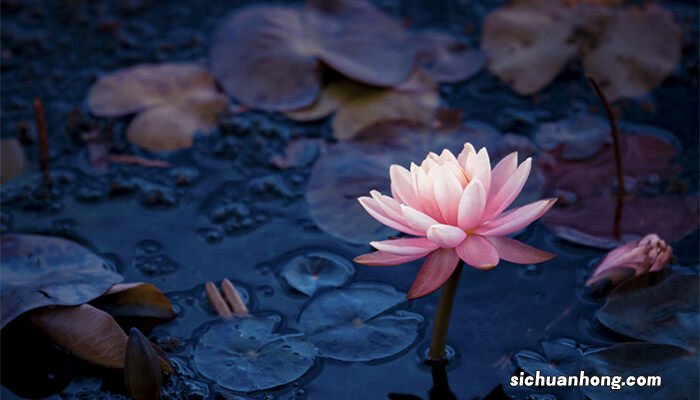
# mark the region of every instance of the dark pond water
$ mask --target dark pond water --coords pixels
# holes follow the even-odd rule
[[[50,201],[40,198],[32,187],[3,189],[2,232],[38,232],[73,238],[105,256],[127,280],[152,282],[168,294],[181,315],[171,323],[155,328],[150,337],[168,349],[180,373],[165,387],[171,398],[240,398],[195,372],[192,353],[206,323],[218,319],[204,299],[203,283],[228,278],[248,292],[252,312],[279,314],[282,326],[292,327],[308,297],[289,288],[280,278],[281,268],[296,257],[315,253],[330,254],[348,260],[369,250],[369,246],[350,245],[319,230],[312,221],[303,196],[310,165],[281,171],[268,162],[292,136],[331,137],[327,124],[295,125],[278,116],[260,113],[237,116],[223,122],[210,137],[199,139],[193,148],[166,156],[174,170],[117,165],[106,176],[94,176],[76,134],[81,117],[91,121],[83,102],[88,89],[97,75],[131,64],[160,61],[205,61],[209,38],[221,17],[245,1],[113,1],[3,1],[2,137],[16,136],[33,121],[31,102],[36,95],[42,98],[47,109],[52,154],[51,171],[57,183]],[[536,223],[519,238],[560,256],[542,266],[518,266],[507,263],[490,272],[464,270],[447,343],[456,353],[446,370],[451,390],[461,399],[480,398],[508,380],[514,369],[509,357],[520,349],[541,352],[542,341],[565,337],[586,345],[613,343],[616,337],[599,326],[592,314],[601,304],[586,298],[581,287],[593,261],[604,253],[564,242]],[[278,389],[241,398],[318,399],[382,399],[393,393],[425,397],[433,382],[430,368],[422,363],[438,298],[435,294],[403,307],[424,317],[416,341],[397,355],[371,362],[347,362],[319,358],[302,378]],[[485,71],[469,81],[441,88],[446,103],[464,110],[464,119],[484,121],[501,131],[530,135],[538,123],[560,119],[599,103],[574,66],[538,96],[537,102],[517,96]],[[697,43],[691,40],[684,52],[681,77],[672,78],[648,98],[656,107],[652,113],[640,103],[629,103],[624,107],[623,119],[668,129],[680,139],[683,149],[682,158],[693,177],[697,177],[698,118]],[[65,368],[64,358],[31,345],[33,374],[18,374],[17,382],[3,382],[2,398],[105,399],[123,396],[110,391],[110,377],[95,377],[96,370],[72,359]],[[457,35],[480,30],[480,20],[498,1],[379,1],[386,11],[411,21],[415,29],[440,29]],[[406,292],[421,263],[389,268],[355,267],[352,282],[380,281]],[[697,232],[674,246],[679,262],[694,269],[698,262]],[[691,27],[687,35],[697,38],[697,11],[695,3],[671,2],[664,4]],[[129,145],[121,134],[128,118],[99,123],[115,132],[118,148],[127,153],[155,157]],[[531,391],[532,398],[549,398],[546,390]],[[26,149],[36,162],[36,143]],[[229,206],[221,219],[211,216]],[[476,43],[479,34],[464,36]]]

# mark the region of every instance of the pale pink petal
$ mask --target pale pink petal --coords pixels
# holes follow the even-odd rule
[[[484,236],[503,236],[520,230],[539,218],[551,208],[556,201],[556,198],[550,198],[531,203],[527,205],[514,209],[502,214],[497,218],[477,228],[475,232]]]
[[[440,166],[439,168],[433,169],[430,173],[434,186],[434,196],[444,222],[455,225],[457,224],[457,216],[459,204],[459,199],[461,198],[463,190],[459,181],[446,166]]]
[[[428,253],[409,255],[399,255],[378,251],[369,253],[356,257],[353,261],[360,264],[371,266],[392,266],[407,263],[421,258]]]
[[[488,195],[488,199],[491,200],[503,186],[516,170],[518,166],[517,159],[518,157],[517,152],[512,152],[497,163],[497,165],[493,168],[491,176],[491,186]]]
[[[442,286],[451,276],[458,264],[459,258],[452,249],[438,249],[429,254],[417,275],[407,295],[408,299],[414,299],[425,296],[433,292]]]
[[[462,260],[469,265],[478,269],[486,270],[494,268],[499,263],[499,256],[494,246],[482,236],[474,235],[469,235],[459,246],[455,247],[455,251]]]
[[[461,187],[464,188],[468,183],[467,176],[465,173],[458,164],[454,163],[447,163],[443,165],[445,166],[444,167],[448,168],[452,174],[459,182]]]
[[[525,244],[519,241],[506,236],[500,237],[485,237],[495,248],[500,258],[513,263],[522,264],[532,264],[539,263],[553,259],[557,255],[540,250]]]
[[[464,230],[470,229],[476,226],[481,222],[481,218],[486,204],[486,193],[481,182],[477,179],[473,179],[467,186],[462,194],[459,205],[458,214],[458,226]]]
[[[426,238],[402,238],[398,239],[381,241],[374,241],[369,244],[376,249],[383,252],[399,255],[407,255],[426,254],[431,251],[437,249],[438,245],[432,241]]]
[[[400,203],[390,197],[382,195],[377,190],[372,190],[370,193],[372,197],[376,202],[375,204],[379,206],[383,215],[394,221],[401,223],[401,225],[406,228],[400,231],[413,235],[420,236],[425,236],[425,231],[421,231],[410,228],[407,224],[403,223],[404,218],[401,212]]]
[[[466,170],[465,166],[470,155],[472,155],[476,153],[475,149],[471,143],[465,143],[463,150],[460,153],[457,158],[458,162],[460,166],[461,167]]]
[[[401,209],[403,220],[410,228],[423,232],[420,236],[425,235],[429,227],[438,223],[436,220],[425,214],[417,210],[407,206],[401,204]]]
[[[456,158],[453,153],[449,150],[448,149],[444,149],[441,153],[439,157],[439,158],[442,163],[442,165],[447,165],[445,164],[452,163],[458,165],[458,162]]]
[[[490,159],[487,150],[483,147],[476,155],[472,166],[470,172],[471,179],[479,179],[481,182],[486,193],[489,193],[491,182],[491,170]]]
[[[416,231],[422,236],[425,230],[419,231],[403,223],[388,216],[382,208],[377,202],[377,201],[369,197],[360,197],[358,200],[365,210],[374,218],[381,223],[389,227],[408,234],[416,235]]]
[[[415,187],[417,195],[418,206],[419,210],[433,218],[441,218],[440,212],[434,197],[434,192],[433,183],[424,170],[418,167],[414,169],[415,171]]]
[[[398,165],[392,165],[390,168],[390,173],[392,196],[398,201],[413,207],[417,203],[417,198],[412,185],[412,180],[410,172],[404,168]]]
[[[494,196],[491,200],[487,201],[487,205],[484,214],[483,218],[488,219],[498,215],[510,205],[515,200],[525,184],[529,175],[531,168],[531,157],[525,160],[507,180]]]
[[[461,243],[467,235],[462,229],[454,226],[441,224],[437,224],[430,227],[427,231],[427,239],[428,239],[443,248],[453,248]]]

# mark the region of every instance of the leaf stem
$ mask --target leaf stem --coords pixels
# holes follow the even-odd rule
[[[623,168],[621,155],[620,134],[617,127],[616,119],[609,102],[603,91],[595,80],[591,76],[587,76],[604,106],[611,129],[611,133],[613,138],[613,143],[617,180],[617,198],[615,214],[614,233],[616,240],[621,241],[621,234],[622,212],[624,204],[624,198],[625,192]]]
[[[456,292],[463,267],[463,263],[461,260],[457,267],[448,280],[443,285],[441,289],[441,295],[436,313],[429,354],[430,361],[439,361],[444,359],[447,335],[451,313]]]

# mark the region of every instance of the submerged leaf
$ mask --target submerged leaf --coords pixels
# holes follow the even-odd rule
[[[667,275],[663,272],[654,272],[638,276],[618,286],[609,296],[604,306],[597,313],[597,318],[607,327],[619,333],[638,339],[656,343],[678,346],[687,350],[697,350],[699,342],[700,324],[698,301],[700,280],[696,275],[671,274]]]
[[[127,344],[124,366],[125,385],[128,393],[135,400],[156,400],[160,399],[160,392],[162,385],[162,375],[159,358],[150,341],[136,328],[131,328]]]
[[[194,350],[194,362],[199,372],[206,377],[215,381],[221,386],[234,391],[249,392],[277,387],[294,381],[303,375],[313,366],[317,350],[298,333],[275,333],[278,318],[244,318],[212,324],[202,335]]]
[[[582,391],[592,400],[607,400],[611,399],[628,400],[636,400],[644,398],[665,399],[698,399],[698,386],[692,383],[697,381],[699,364],[697,353],[690,353],[674,346],[646,343],[622,343],[597,352],[591,353],[584,357],[582,369],[588,377],[594,376],[601,377],[623,377],[622,382],[625,383],[625,377],[634,376],[646,379],[647,386],[643,385],[638,381],[638,385],[623,385],[615,390],[606,385],[594,386],[590,385],[582,387]],[[651,381],[652,377],[660,377],[660,381],[655,384]]]
[[[301,312],[297,322],[297,327],[306,333],[318,349],[321,356],[344,361],[369,361],[392,356],[404,350],[414,343],[418,336],[418,328],[424,319],[418,314],[402,310],[392,311],[405,301],[405,294],[388,285],[375,283],[356,283],[346,288],[330,291],[311,299]]]
[[[311,0],[301,9],[278,6],[255,6],[238,11],[226,20],[216,34],[210,52],[212,71],[226,91],[244,103],[264,110],[287,111],[310,106],[318,96],[321,87],[320,70],[322,63],[357,81],[378,86],[393,86],[405,80],[412,70],[415,53],[408,44],[410,36],[399,23],[365,0],[345,0],[317,1]]]
[[[23,148],[17,139],[13,138],[7,138],[0,141],[0,160],[1,164],[0,169],[0,184],[4,183],[22,173],[25,167],[26,159]]]
[[[479,72],[485,64],[485,54],[479,50],[471,48],[467,45],[459,42],[449,35],[436,32],[426,32],[418,34],[415,38],[417,49],[417,60],[422,69],[436,81],[443,83],[454,83],[468,78]]]
[[[8,234],[1,237],[1,265],[2,271],[0,275],[2,307],[0,328],[24,312],[37,308],[54,305],[79,305],[92,300],[103,294],[114,284],[122,281],[122,276],[106,268],[104,260],[93,252],[76,243],[56,237],[22,234]]]
[[[430,151],[440,152],[445,148],[459,152],[466,141],[473,143],[477,148],[488,145],[490,149],[499,147],[498,139],[501,135],[486,125],[474,123],[449,132],[434,132],[422,127],[396,122],[387,122],[373,125],[361,133],[356,140],[339,142],[328,146],[315,163],[311,173],[306,191],[306,198],[311,216],[320,228],[336,237],[354,243],[363,244],[378,238],[389,236],[396,233],[375,220],[365,212],[357,201],[358,196],[366,196],[373,188],[385,194],[390,194],[388,170],[391,164],[407,166],[412,162],[423,159],[426,153]]]
[[[576,160],[585,159],[594,156],[601,148],[606,143],[610,143],[610,128],[608,122],[598,117],[582,114],[559,121],[541,124],[538,130],[535,134],[535,140],[540,148],[547,150],[552,150],[561,145],[562,149],[561,155],[564,160]]]
[[[127,130],[127,137],[135,144],[152,151],[170,151],[188,147],[192,145],[192,136],[197,132],[207,133],[212,128],[217,115],[224,110],[228,102],[226,98],[218,92],[213,78],[207,70],[194,64],[144,64],[124,69],[101,78],[93,85],[88,96],[88,104],[92,113],[98,116],[117,117],[140,112],[132,121]]]
[[[355,270],[352,264],[344,258],[336,254],[321,252],[314,252],[295,257],[286,263],[281,270],[281,275],[285,282],[295,289],[309,296],[313,295],[319,289],[330,287],[339,287],[345,285],[353,275]]]
[[[76,307],[47,307],[33,311],[29,314],[31,322],[41,329],[57,344],[81,359],[103,366],[111,368],[123,368],[127,342],[127,336],[111,315],[88,304],[84,304]]]

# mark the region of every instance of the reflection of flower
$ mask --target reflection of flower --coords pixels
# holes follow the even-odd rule
[[[492,169],[487,151],[484,147],[477,153],[472,145],[467,143],[457,158],[447,149],[440,155],[431,152],[420,166],[412,164],[409,171],[397,165],[390,167],[392,198],[373,190],[370,196],[358,199],[368,213],[387,226],[420,238],[404,238],[370,243],[379,251],[357,257],[355,261],[362,264],[379,266],[396,265],[428,256],[408,295],[411,299],[429,294],[438,288],[449,278],[460,260],[478,269],[490,269],[496,266],[500,259],[516,263],[530,264],[550,260],[555,255],[538,250],[506,236],[525,227],[548,211],[554,203],[555,199],[545,199],[505,212],[504,211],[515,199],[525,184],[531,168],[530,158],[518,165],[516,152],[508,155]]]
[[[672,247],[668,245],[655,234],[650,234],[637,241],[620,246],[609,252],[596,268],[591,276],[586,283],[587,286],[593,286],[603,281],[607,281],[609,285],[615,286],[627,279],[636,276],[649,272],[659,271],[665,268],[669,263],[673,252]]]

